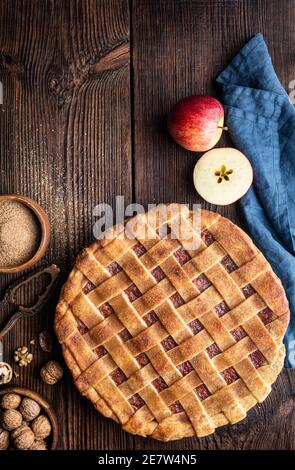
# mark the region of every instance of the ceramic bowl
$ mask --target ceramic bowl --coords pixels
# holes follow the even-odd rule
[[[35,265],[44,255],[48,246],[50,239],[50,229],[49,220],[47,215],[41,206],[35,201],[25,196],[14,194],[9,195],[0,195],[0,202],[12,200],[17,201],[27,206],[35,215],[40,224],[41,234],[40,243],[38,248],[36,252],[31,259],[20,265],[11,267],[0,266],[0,273],[17,273],[25,270]]]

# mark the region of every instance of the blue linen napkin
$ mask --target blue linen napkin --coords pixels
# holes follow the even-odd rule
[[[291,321],[284,341],[287,350],[285,366],[295,368],[295,173],[295,110],[278,79],[273,67],[269,53],[262,34],[258,33],[254,36],[241,50],[228,67],[218,76],[217,81],[221,88],[222,103],[225,109],[225,125],[229,127],[230,135],[236,147],[242,151],[251,161],[254,171],[254,183],[246,195],[241,199],[240,204],[246,227],[254,242],[262,251],[283,283],[288,297],[291,313]]]

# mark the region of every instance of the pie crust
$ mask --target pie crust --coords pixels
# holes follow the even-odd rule
[[[114,227],[104,239],[97,241],[79,255],[67,281],[63,287],[55,318],[55,328],[65,359],[80,393],[88,398],[99,412],[121,424],[122,428],[131,433],[166,441],[192,436],[202,437],[214,432],[217,427],[236,423],[245,418],[248,410],[265,399],[283,366],[285,351],[282,340],[289,321],[289,307],[283,287],[267,261],[245,233],[229,220],[213,212],[201,210],[201,232],[196,229],[193,218],[195,214],[182,205],[170,204],[131,219],[123,226]],[[183,227],[195,243],[194,248],[188,246],[181,231],[175,239],[177,223]]]

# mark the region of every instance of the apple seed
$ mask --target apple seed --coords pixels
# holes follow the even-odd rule
[[[222,165],[220,169],[220,170],[215,171],[214,175],[218,177],[217,182],[219,184],[223,181],[230,181],[230,179],[228,175],[233,174],[233,169],[231,169],[227,170],[225,165]]]

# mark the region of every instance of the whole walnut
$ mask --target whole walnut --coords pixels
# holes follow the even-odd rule
[[[30,398],[26,397],[24,397],[21,402],[19,409],[20,413],[21,413],[24,420],[26,421],[30,421],[36,418],[39,414],[41,410],[40,405],[34,400]]]
[[[44,439],[50,435],[51,433],[51,424],[49,420],[46,416],[42,415],[39,415],[32,423],[32,430],[34,433],[37,440],[40,439]]]
[[[36,440],[35,440],[30,448],[30,450],[47,450],[47,446],[45,441],[40,439]]]
[[[35,439],[34,433],[33,432],[28,425],[21,425],[21,426],[17,428],[11,433],[10,437],[13,447],[17,449],[24,450],[29,449],[33,443]]]
[[[22,416],[20,412],[16,410],[12,409],[8,409],[3,412],[1,416],[1,423],[4,429],[8,430],[6,431],[11,431],[20,426],[22,422]]]
[[[9,432],[1,428],[0,429],[0,450],[6,450],[8,448],[9,444]]]
[[[58,362],[52,360],[45,364],[41,369],[40,374],[44,382],[50,385],[54,385],[55,384],[62,378],[63,374],[63,370],[61,366]]]
[[[2,407],[2,409],[17,409],[20,404],[21,400],[21,396],[15,393],[8,393],[4,395],[3,395],[0,403],[0,407]]]

